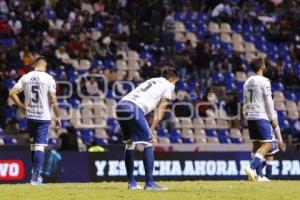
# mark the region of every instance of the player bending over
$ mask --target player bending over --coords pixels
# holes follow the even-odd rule
[[[46,73],[47,61],[45,57],[38,57],[33,64],[34,70],[23,76],[18,81],[10,92],[10,96],[17,106],[25,116],[27,118],[28,130],[30,135],[31,145],[31,156],[32,168],[31,185],[41,185],[42,183],[41,171],[44,159],[44,149],[48,142],[48,133],[51,122],[50,105],[51,103],[53,107],[56,117],[56,123],[55,128],[57,129],[61,126],[60,113],[59,108],[57,103],[56,92],[56,85],[55,81],[52,76]],[[17,95],[23,91],[25,96],[25,104],[22,103]]]
[[[161,77],[149,79],[141,84],[135,89],[121,99],[117,106],[117,110],[116,112],[120,126],[122,130],[125,144],[126,144],[125,151],[125,162],[128,180],[128,189],[142,189],[137,183],[133,175],[134,169],[134,151],[137,144],[141,144],[144,146],[143,159],[145,174],[145,190],[166,190],[167,188],[156,184],[153,179],[154,155],[154,149],[153,144],[157,142],[156,136],[153,133],[156,127],[163,116],[164,112],[172,97],[176,83],[178,79],[178,75],[175,69],[168,67],[164,67],[162,71]],[[144,116],[153,110],[157,107],[156,113],[150,128]]]
[[[253,151],[254,157],[252,158],[250,166],[245,167],[245,171],[248,176],[248,179],[252,181],[257,181],[257,172],[259,172],[261,165],[264,161],[266,154],[272,149],[273,139],[273,133],[272,129],[274,129],[275,133],[281,132],[277,121],[277,114],[274,108],[274,103],[272,98],[271,85],[269,79],[263,76],[266,69],[265,63],[263,58],[257,58],[252,60],[250,64],[252,68],[256,75],[252,76],[248,78],[244,85],[243,91],[244,99],[244,104],[247,108],[247,117],[250,138],[253,142]],[[284,145],[280,142],[280,146]]]

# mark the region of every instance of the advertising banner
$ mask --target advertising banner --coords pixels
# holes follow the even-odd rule
[[[156,159],[154,166],[154,175],[156,180],[238,180],[247,179],[243,170],[244,166],[249,165],[250,153],[245,152],[158,152],[155,155]],[[122,151],[114,151],[99,153],[73,152],[65,152],[49,151],[46,155],[43,170],[43,176],[46,182],[85,182],[116,181],[126,181],[126,173],[124,160]],[[29,150],[15,151],[11,150],[6,152],[2,150],[0,152],[0,183],[21,183],[28,182],[30,178],[30,171],[31,167]],[[273,175],[274,179],[279,179],[300,180],[300,156],[298,152],[287,152],[276,155],[276,159],[273,166]],[[142,154],[137,152],[135,156],[136,157],[134,173],[138,180],[142,181],[144,177],[144,170],[142,158]]]

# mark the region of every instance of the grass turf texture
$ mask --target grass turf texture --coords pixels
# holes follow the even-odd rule
[[[128,191],[126,182],[113,182],[91,183],[75,183],[53,184],[48,184],[41,186],[32,186],[28,184],[22,184],[0,185],[0,199],[3,200],[55,200],[75,200],[79,199],[86,200],[100,199],[102,200],[107,199],[111,200],[118,199],[143,200],[151,199],[162,200],[174,200],[178,199],[183,200],[187,199],[204,200],[212,199],[215,200],[259,200],[263,199],[280,200],[300,200],[300,181],[282,181],[264,182],[232,181],[184,181],[182,182],[160,182],[160,184],[169,187],[169,191],[146,191],[142,190],[136,191]]]

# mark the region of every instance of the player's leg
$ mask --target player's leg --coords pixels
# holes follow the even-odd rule
[[[145,171],[145,190],[167,190],[168,188],[161,186],[157,185],[154,181],[153,175],[154,161],[154,148],[152,143],[150,142],[152,138],[152,136],[149,125],[144,116],[144,113],[140,110],[138,108],[137,113],[137,122],[138,126],[133,139],[136,143],[140,143],[144,145],[143,160],[144,167]]]
[[[266,176],[270,181],[272,178],[272,172],[274,157],[273,155],[271,156],[267,156],[266,159]]]
[[[121,128],[123,134],[124,144],[125,142],[124,158],[126,170],[128,181],[128,189],[141,189],[141,188],[137,183],[135,179],[133,174],[134,170],[134,156],[135,144],[132,143],[131,134],[132,128],[130,127],[134,126],[134,120],[132,119],[133,115],[132,105],[127,105],[123,103],[119,103],[121,104],[118,104],[116,112],[118,119],[119,124]]]
[[[254,145],[256,149],[258,150],[253,152],[255,153],[250,163],[250,167],[245,167],[245,171],[248,176],[249,180],[256,181],[257,179],[257,175],[256,171],[259,171],[260,164],[264,161],[264,157],[267,153],[272,147],[272,139],[273,137],[272,132],[272,128],[269,121],[265,120],[248,120],[248,125],[250,137],[250,139],[254,141]]]
[[[34,139],[34,141],[31,145],[31,149],[33,157],[32,176],[31,183],[34,185],[38,185],[42,183],[42,178],[41,176],[42,168],[44,161],[44,150],[46,145],[47,147],[48,139],[48,133],[50,125],[50,122],[46,121],[44,122],[34,122],[36,129],[36,135]]]
[[[266,178],[269,180],[271,180],[272,176],[272,170],[274,158],[274,156],[278,151],[279,153],[279,150],[277,142],[273,142],[272,144],[272,148],[268,153],[266,156],[266,160],[265,164],[266,168]]]
[[[263,161],[264,163],[264,158],[267,153],[271,150],[272,146],[272,142],[261,142],[260,148],[257,151],[254,156],[253,160],[251,161],[251,165],[250,165],[253,170],[256,170]]]

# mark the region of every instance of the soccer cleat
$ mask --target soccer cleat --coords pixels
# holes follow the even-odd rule
[[[269,182],[272,181],[265,176],[258,176],[256,181],[261,182]]]
[[[43,185],[43,179],[39,173],[35,172],[33,174],[32,172],[32,177],[30,183],[32,185],[38,186],[39,185]]]
[[[246,166],[244,169],[245,173],[247,174],[249,182],[250,181],[256,181],[257,179],[257,175],[255,171],[256,170],[251,169],[250,166]]]
[[[153,184],[146,184],[144,188],[144,190],[154,190],[159,191],[168,190],[168,188],[163,186],[160,186],[155,183],[151,183]]]
[[[142,190],[143,188],[139,185],[135,183],[136,184],[133,184],[129,183],[128,185],[128,189],[131,190]]]

